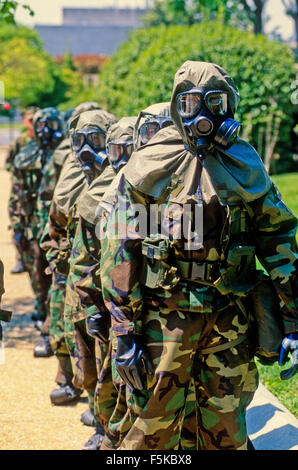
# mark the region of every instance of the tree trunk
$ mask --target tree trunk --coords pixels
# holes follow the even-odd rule
[[[263,0],[254,0],[255,6],[255,15],[254,30],[255,34],[263,34],[263,10],[265,3],[265,1]]]

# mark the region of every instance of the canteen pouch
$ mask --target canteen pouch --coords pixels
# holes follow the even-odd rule
[[[255,247],[251,245],[239,244],[233,244],[229,249],[225,265],[220,268],[220,278],[213,285],[224,295],[231,293],[237,296],[245,296],[248,291],[252,290],[258,278],[258,271],[256,270],[255,259]]]
[[[170,289],[178,283],[179,279],[176,275],[177,268],[171,266],[167,263],[170,252],[170,244],[168,239],[164,238],[146,238],[142,243],[142,259],[141,284],[152,289],[156,289],[161,287],[165,289]]]
[[[279,360],[279,352],[282,341],[285,335],[280,308],[279,298],[273,283],[270,278],[264,276],[264,278],[256,284],[255,288],[248,294],[247,298],[252,316],[252,332],[253,336],[252,340],[256,345],[256,350],[255,355],[263,365],[270,365]]]

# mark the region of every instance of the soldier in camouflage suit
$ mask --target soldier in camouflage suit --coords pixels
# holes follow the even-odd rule
[[[270,275],[272,291],[279,295],[284,339],[281,350],[293,352],[294,364],[288,376],[296,372],[294,351],[297,346],[297,280],[295,268],[297,249],[295,238],[297,220],[283,202],[254,149],[246,142],[236,137],[238,125],[233,119],[239,100],[239,93],[231,77],[220,67],[214,64],[187,61],[176,73],[170,111],[176,126],[160,131],[146,146],[134,153],[124,170],[115,195],[115,202],[103,230],[100,273],[103,295],[112,320],[112,330],[118,339],[114,364],[129,390],[128,405],[131,423],[119,449],[178,449],[181,444],[181,432],[187,412],[188,394],[193,380],[196,399],[196,417],[189,421],[190,440],[198,450],[236,450],[247,449],[246,410],[258,385],[258,376],[253,357],[258,347],[256,333],[252,327],[255,313],[250,300],[263,276],[255,268],[255,256],[259,259]],[[156,204],[162,204],[165,211],[153,226],[144,230],[140,215],[143,206],[147,217],[149,210],[158,215]]]
[[[49,163],[55,149],[63,137],[63,124],[58,111],[54,108],[46,108],[35,113],[33,120],[36,139],[28,143],[15,158],[15,165],[19,182],[19,190],[17,194],[17,205],[14,215],[19,232],[19,243],[24,249],[24,260],[26,268],[29,274],[36,301],[37,318],[41,324],[40,328],[42,336],[42,342],[34,348],[34,355],[40,357],[52,355],[48,339],[49,327],[48,304],[51,279],[45,272],[47,262],[44,254],[39,245],[55,181],[56,175],[48,173]]]
[[[73,238],[77,223],[77,216],[76,207],[81,196],[88,187],[88,181],[84,172],[84,166],[73,151],[67,159],[63,167],[54,195],[49,218],[49,233],[52,243],[52,249],[46,254],[55,275],[52,309],[51,334],[51,340],[60,364],[64,361],[65,376],[68,380],[63,382],[56,380],[60,386],[51,392],[51,399],[54,404],[63,404],[78,396],[84,387],[89,393],[89,399],[92,404],[95,385],[93,367],[85,383],[78,379],[76,359],[72,360],[72,369],[69,360],[69,350],[72,357],[75,348],[73,323],[68,319],[76,305],[76,301],[71,294],[68,279],[69,263]],[[117,119],[112,115],[101,109],[96,109],[89,111],[81,112],[73,117],[70,122],[70,133],[77,132],[78,138],[82,138],[82,147],[80,147],[79,158],[87,159],[86,168],[90,181],[102,172],[106,165],[105,142],[105,134],[108,127]],[[85,138],[89,139],[88,133],[92,135],[95,140],[100,137],[101,148],[96,146],[98,161],[97,166],[89,170],[89,151],[86,147]],[[65,367],[67,362],[68,374]]]
[[[38,109],[38,108],[30,107],[24,113],[23,125],[27,128],[10,146],[5,164],[6,171],[11,172],[11,192],[9,200],[8,208],[11,224],[10,228],[13,230],[14,236],[14,241],[17,252],[18,263],[11,271],[12,274],[16,274],[24,272],[25,267],[21,257],[23,252],[18,242],[18,237],[16,232],[18,228],[14,224],[15,220],[13,215],[16,209],[18,203],[17,196],[19,188],[18,183],[17,173],[15,169],[14,162],[15,157],[26,144],[35,139],[33,121],[33,116]]]
[[[115,368],[111,368],[110,362],[111,358],[115,353],[115,337],[111,331],[110,346],[110,351],[105,360],[104,366],[100,375],[96,392],[95,407],[97,413],[99,417],[105,425],[105,435],[100,449],[110,449],[117,448],[129,426],[129,417],[126,402],[126,388]],[[148,107],[140,112],[135,124],[133,134],[133,145],[134,149],[140,148],[144,145],[161,129],[173,124],[170,115],[170,103],[157,103]],[[114,190],[117,186],[123,170],[123,164],[121,169],[117,168],[117,175],[103,196],[96,190],[96,186],[90,188],[86,195],[85,214],[88,206],[89,208],[89,213],[93,214],[94,225],[100,221],[94,214],[98,211],[95,210],[96,205],[100,204],[98,215],[99,217],[103,209],[110,208],[114,195]],[[121,138],[121,130],[126,121],[119,121],[110,132],[108,138],[108,147],[111,139],[116,140],[117,134],[120,142]],[[100,271],[99,266],[93,272],[99,277]],[[78,280],[78,287],[83,282]],[[117,162],[114,162],[114,167],[117,167]],[[98,284],[99,280],[93,284]],[[99,237],[100,232],[96,233]],[[111,154],[109,159],[113,158]]]
[[[137,117],[125,117],[110,127],[107,133],[106,149],[110,163],[100,176],[94,180],[86,192],[80,199],[77,209],[79,220],[73,242],[72,256],[70,262],[69,280],[71,287],[79,297],[78,310],[73,309],[71,313],[71,319],[75,324],[75,328],[86,329],[88,334],[84,338],[89,350],[94,356],[85,357],[81,362],[82,375],[87,372],[91,365],[95,361],[97,373],[97,382],[95,390],[94,415],[90,416],[96,423],[100,423],[108,432],[107,423],[114,410],[117,401],[118,391],[114,386],[111,376],[110,360],[111,350],[109,339],[110,316],[104,305],[101,293],[100,279],[98,275],[100,248],[100,242],[96,233],[97,215],[97,207],[103,194],[113,181],[118,171],[127,163],[133,148],[133,132]],[[90,438],[85,447],[94,450],[98,449],[102,439],[102,427]],[[75,349],[78,361],[84,356],[77,347]]]
[[[70,273],[69,278],[73,279],[73,287],[80,297],[81,303],[85,308],[83,312],[78,311],[78,318],[86,319],[88,333],[95,338],[95,351],[98,374],[98,380],[95,392],[95,417],[105,426],[105,437],[102,446],[110,445],[108,448],[116,448],[120,441],[121,431],[127,419],[127,408],[125,404],[125,389],[120,382],[120,375],[111,371],[111,342],[107,346],[105,339],[108,333],[108,321],[102,299],[99,278],[99,269],[100,244],[96,233],[97,217],[97,206],[102,200],[104,189],[108,186],[105,196],[105,202],[109,205],[109,194],[113,191],[112,186],[117,185],[117,181],[123,167],[126,163],[133,146],[137,148],[146,143],[161,128],[172,124],[169,114],[169,103],[160,103],[151,106],[140,112],[138,118],[124,118],[110,128],[107,135],[107,151],[113,170],[105,172],[93,182],[88,190],[82,197],[78,205],[78,211],[81,219],[74,239]],[[96,449],[98,445],[96,433],[87,444],[89,449]],[[112,176],[117,174],[110,186],[108,185]]]
[[[70,247],[65,245],[67,229],[66,231],[67,222],[63,214],[59,213],[55,201],[51,203],[49,221],[46,225],[40,243],[42,249],[45,250],[48,263],[47,272],[52,275],[52,282],[49,307],[50,307],[50,341],[51,347],[58,360],[58,369],[55,381],[60,386],[60,390],[55,390],[51,393],[50,397],[53,404],[60,405],[66,404],[79,396],[82,392],[74,389],[72,385],[73,373],[68,349],[65,342],[64,333],[64,316],[65,284],[68,271],[68,258],[70,255]],[[57,173],[58,179],[58,184],[64,186],[66,174],[71,177],[74,161],[71,155],[71,146],[68,125],[69,127],[69,120],[83,112],[90,110],[100,109],[98,104],[94,102],[85,102],[77,106],[71,113],[66,124],[66,133],[64,139],[54,152],[51,164],[53,171]],[[82,177],[75,181],[80,184],[84,179],[83,175],[79,166],[79,172]],[[60,183],[59,177],[64,164],[67,168],[64,172]],[[74,172],[78,172],[77,165]]]

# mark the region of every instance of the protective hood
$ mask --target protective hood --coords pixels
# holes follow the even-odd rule
[[[133,116],[134,117],[124,117],[110,127],[107,133],[106,138],[106,148],[110,142],[123,141],[125,142],[133,139],[134,128],[137,121],[137,117]]]
[[[54,192],[53,199],[63,214],[67,217],[71,214],[72,210],[77,202],[79,198],[88,187],[84,172],[72,152],[67,158],[64,164]]]
[[[137,191],[150,196],[161,202],[168,197],[172,202],[185,203],[194,197],[199,183],[203,196],[207,202],[215,193],[224,204],[235,204],[242,201],[249,202],[259,198],[268,192],[272,183],[259,156],[252,146],[238,138],[234,144],[226,151],[217,151],[213,153],[208,153],[202,161],[192,153],[186,150],[180,134],[176,127],[172,126],[161,130],[152,138],[148,144],[133,153],[128,163],[118,175],[117,180],[122,174]],[[113,202],[113,194],[104,195],[103,200],[109,203]]]
[[[98,103],[94,102],[84,102],[80,104],[72,111],[71,118],[73,118],[82,113],[86,111],[101,109],[101,108]]]
[[[228,102],[230,110],[234,116],[240,100],[239,92],[233,80],[223,68],[215,64],[211,63],[195,61],[186,61],[178,70],[175,75],[170,108],[172,118],[180,133],[187,147],[195,152],[195,148],[193,148],[193,143],[187,135],[183,127],[181,118],[177,112],[176,103],[176,98],[179,93],[186,91],[194,87],[205,87],[211,90],[223,90],[228,92]]]
[[[170,113],[170,102],[163,102],[161,103],[156,103],[147,107],[139,113],[136,122],[134,130],[133,141],[135,150],[138,146],[138,144],[139,130],[141,125],[146,122],[149,116],[154,117],[158,116],[161,117],[167,117],[171,118]]]
[[[96,178],[91,184],[86,192],[81,196],[77,207],[77,211],[80,216],[84,218],[87,222],[91,224],[96,225],[98,220],[97,215],[97,210],[100,203],[103,195],[109,187],[114,179],[116,175],[116,173],[111,165],[108,165],[99,177]]]
[[[63,140],[55,150],[53,156],[54,161],[57,166],[62,167],[66,159],[69,155],[71,152],[71,142],[69,137],[68,137]]]
[[[98,129],[105,133],[106,133],[108,129],[113,123],[117,122],[117,118],[113,115],[102,109],[98,109],[92,110],[82,112],[78,115],[74,117],[70,120],[69,129],[70,127],[70,132],[75,131],[79,131],[87,128],[91,128]]]
[[[117,172],[110,163],[103,173],[92,182],[88,190],[80,200],[78,206],[78,213],[86,220],[95,226],[97,219],[96,215],[98,206],[104,193],[109,190],[109,189],[116,177]],[[107,149],[110,142],[121,142],[130,140],[133,136],[134,127],[138,117],[124,117],[110,127],[106,136],[106,147]]]
[[[61,142],[64,136],[64,122],[62,116],[56,107],[50,107],[39,110],[34,114],[33,119],[34,132],[38,143],[41,148],[54,150]],[[38,129],[38,121],[58,121],[58,129],[53,129],[47,125],[42,129]]]
[[[57,108],[52,107],[48,107],[50,108],[38,109],[35,113],[33,117],[33,123],[34,127],[39,119],[59,120],[57,121],[59,121],[61,125],[61,129],[63,128],[63,124],[62,117],[59,112]]]

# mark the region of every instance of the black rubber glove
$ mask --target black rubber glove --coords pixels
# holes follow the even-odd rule
[[[287,362],[288,358],[288,354],[290,351],[292,358],[292,362],[293,364],[291,368],[281,372],[280,377],[282,380],[286,380],[294,376],[298,371],[298,332],[289,334],[283,339],[280,351],[279,366],[283,365]]]
[[[144,368],[148,374],[153,374],[153,367],[141,343],[142,341],[142,337],[138,335],[123,335],[117,337],[118,346],[117,347],[115,362],[116,369],[123,381],[134,389],[140,390],[144,389],[141,377],[143,368]]]
[[[98,339],[103,342],[107,342],[109,339],[110,320],[110,316],[105,313],[99,312],[95,314],[90,316],[86,320],[86,325],[87,333],[91,336]]]

